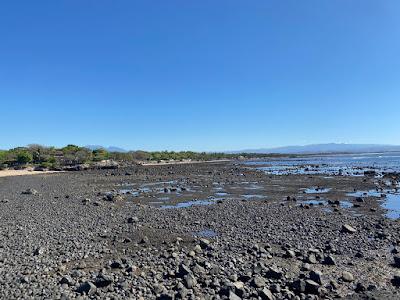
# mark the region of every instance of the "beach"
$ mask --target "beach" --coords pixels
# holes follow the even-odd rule
[[[7,170],[0,170],[0,177],[11,177],[15,176],[34,175],[39,175],[50,174],[59,172],[61,171],[34,171],[31,169],[15,170],[9,169]]]
[[[70,299],[80,298],[114,299],[330,299],[338,297],[356,299],[371,297],[378,299],[399,299],[397,257],[400,235],[398,219],[388,217],[381,196],[362,193],[376,189],[383,194],[390,187],[379,187],[381,180],[369,176],[272,175],[240,162],[220,162],[211,164],[182,164],[151,166],[130,166],[112,170],[92,170],[0,178],[0,213],[2,266],[0,270],[2,281],[1,298],[35,298]]]

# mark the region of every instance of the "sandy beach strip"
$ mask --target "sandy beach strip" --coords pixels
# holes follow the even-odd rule
[[[0,170],[0,177],[9,177],[16,176],[35,175],[39,175],[56,173],[60,173],[62,171],[35,171],[28,169],[24,169],[26,170]]]

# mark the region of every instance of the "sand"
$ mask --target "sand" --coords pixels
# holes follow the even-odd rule
[[[10,177],[14,176],[33,175],[49,174],[54,173],[58,173],[61,171],[34,171],[30,169],[26,169],[22,170],[0,170],[0,177]]]

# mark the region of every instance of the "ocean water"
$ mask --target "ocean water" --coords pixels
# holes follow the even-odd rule
[[[377,178],[382,177],[383,174],[389,172],[400,172],[400,152],[393,152],[389,153],[380,153],[333,155],[307,156],[299,158],[286,158],[280,159],[258,160],[247,162],[244,164],[256,166],[259,169],[264,171],[268,174],[278,175],[299,174],[305,174],[309,175],[318,174],[326,175],[325,179],[335,175],[352,176],[364,176],[364,171],[375,171]],[[360,191],[347,194],[347,196],[354,197],[376,197],[382,207],[387,210],[386,216],[392,219],[396,219],[400,218],[400,182],[397,182],[396,186],[392,186],[385,190],[377,192],[376,190],[366,191]],[[319,193],[313,188],[305,189],[305,193]],[[312,204],[325,203],[319,200]]]
[[[393,152],[389,153],[348,154],[340,155],[330,155],[308,156],[297,158],[270,159],[266,160],[257,160],[244,163],[250,165],[255,165],[259,166],[259,169],[263,170],[269,174],[279,175],[294,174],[317,174],[355,176],[362,176],[365,171],[375,171],[379,173],[386,172],[400,172],[400,152]]]

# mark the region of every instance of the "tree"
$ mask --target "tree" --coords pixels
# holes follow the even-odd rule
[[[4,163],[7,161],[8,157],[8,151],[0,150],[0,170],[3,166],[4,168]]]
[[[99,149],[93,150],[93,160],[96,161],[100,161],[105,160],[109,158],[109,154],[107,150],[101,148]]]
[[[26,164],[32,161],[33,159],[33,158],[32,154],[27,151],[21,151],[17,153],[17,158],[16,158],[18,163],[21,164]]]

